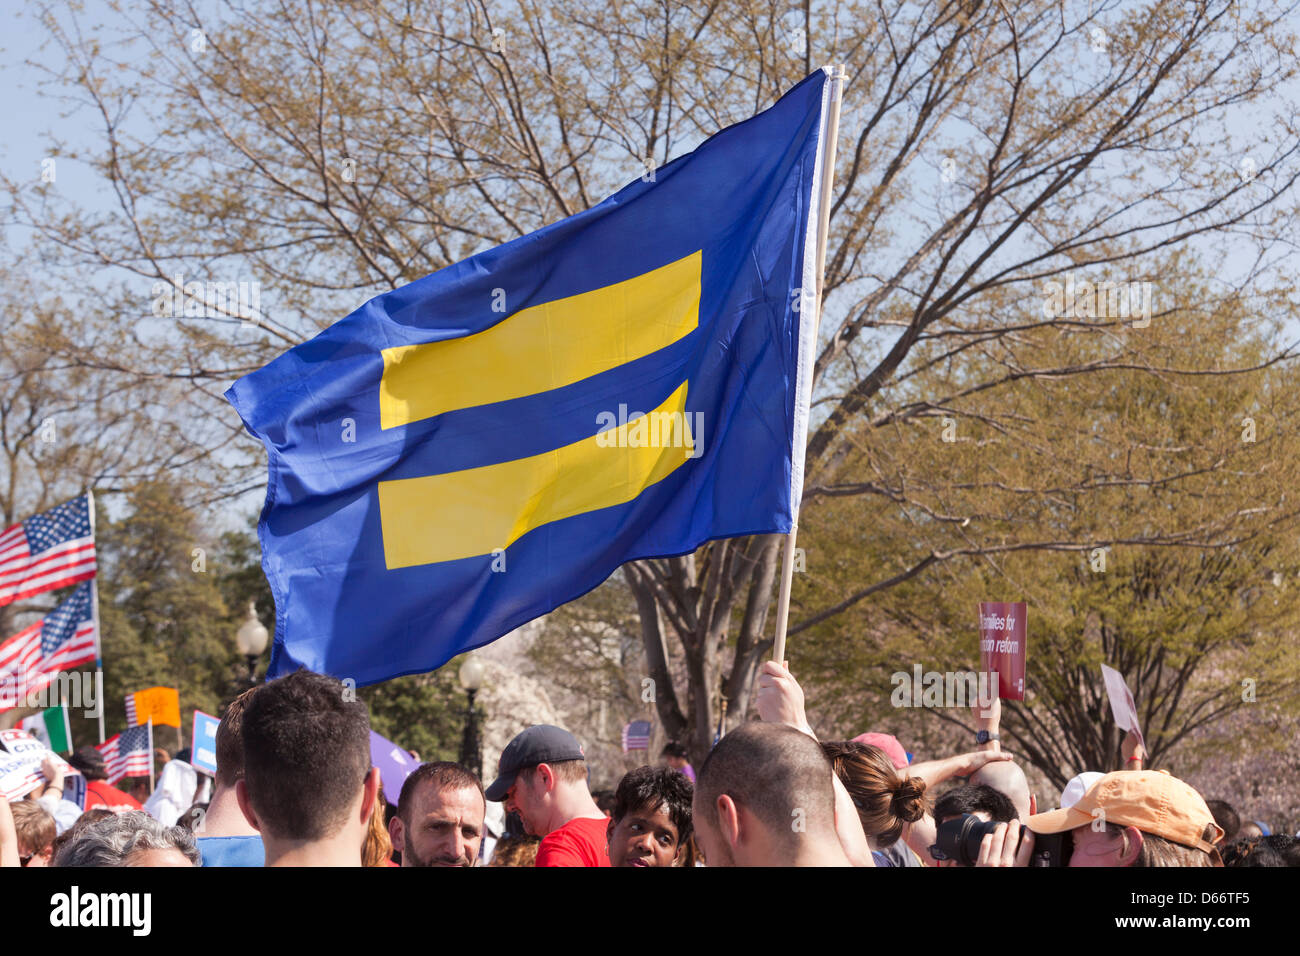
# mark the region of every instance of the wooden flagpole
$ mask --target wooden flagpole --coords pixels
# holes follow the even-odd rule
[[[814,313],[812,317],[814,355],[821,313],[825,260],[836,156],[840,110],[844,83],[848,77],[841,63],[830,68],[830,80],[832,87],[821,148],[819,216],[816,255],[817,289],[812,305]],[[799,503],[792,501],[792,527],[785,538],[775,635],[773,660],[784,664],[790,597],[798,522]],[[811,363],[806,374],[812,375]]]
[[[96,551],[96,572],[91,581],[93,626],[95,631],[96,663],[96,691],[99,743],[103,744],[105,740],[102,656],[102,649],[97,582],[98,576],[98,555]],[[93,543],[95,535],[95,507],[93,489],[87,489],[89,521]]]

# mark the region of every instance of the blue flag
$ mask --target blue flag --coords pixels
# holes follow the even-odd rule
[[[710,538],[788,531],[800,494],[813,360],[820,156],[830,90],[829,73],[819,70],[763,113],[711,137],[693,152],[635,181],[597,206],[370,300],[346,318],[233,384],[226,396],[269,454],[268,492],[259,527],[264,568],[277,604],[270,678],[304,667],[365,684],[430,670],[588,592],[628,560],[688,553]]]

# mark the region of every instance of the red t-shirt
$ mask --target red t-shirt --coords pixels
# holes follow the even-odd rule
[[[559,866],[584,867],[610,867],[607,839],[608,819],[575,818],[543,838],[539,846],[535,867]]]
[[[104,779],[87,782],[86,789],[85,810],[102,807],[117,812],[142,809],[141,804],[128,794],[111,786]]]

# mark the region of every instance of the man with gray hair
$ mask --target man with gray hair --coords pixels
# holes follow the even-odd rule
[[[59,867],[183,867],[199,865],[201,858],[191,833],[180,827],[168,827],[141,811],[126,811],[101,820],[86,827],[59,850],[52,865]]]

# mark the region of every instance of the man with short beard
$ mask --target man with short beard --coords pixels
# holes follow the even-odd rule
[[[483,835],[486,804],[482,784],[474,774],[458,764],[447,762],[423,764],[405,780],[400,794],[397,815],[389,822],[389,833],[394,849],[400,853],[402,867],[471,867],[476,865]]]

